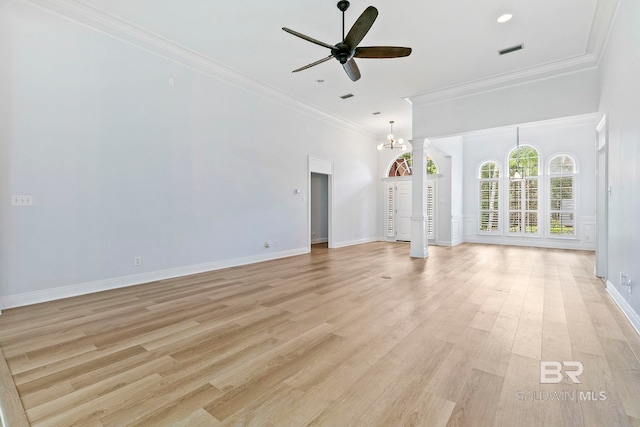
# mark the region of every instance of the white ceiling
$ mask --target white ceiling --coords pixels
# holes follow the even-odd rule
[[[330,114],[344,119],[380,136],[388,133],[389,120],[396,120],[395,133],[411,136],[411,106],[404,98],[423,94],[526,70],[562,69],[563,62],[572,63],[583,57],[593,57],[595,62],[605,38],[615,0],[365,0],[353,0],[346,16],[347,30],[367,6],[372,5],[379,9],[378,18],[360,46],[385,45],[407,46],[414,49],[410,57],[395,59],[358,59],[362,79],[352,83],[338,62],[333,60],[292,75],[292,70],[327,56],[329,50],[282,32],[281,27],[285,26],[330,44],[341,40],[341,14],[336,6],[337,0],[234,0],[81,0],[85,4],[203,55],[249,78]],[[525,50],[499,57],[497,50],[524,42]],[[495,19],[504,12],[513,13],[513,20],[499,25]],[[351,92],[355,96],[343,101],[340,96]]]

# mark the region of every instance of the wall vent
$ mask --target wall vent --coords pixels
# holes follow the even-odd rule
[[[345,99],[346,99],[350,98],[354,96],[354,95],[350,93],[345,95],[340,96],[340,98]]]
[[[524,46],[523,44],[519,44],[508,48],[503,49],[498,51],[499,55],[503,55],[514,52],[520,50],[524,48]]]

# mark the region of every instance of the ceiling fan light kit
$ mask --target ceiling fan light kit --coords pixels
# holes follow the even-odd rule
[[[342,0],[337,3],[338,8],[342,13],[342,41],[334,45],[320,41],[298,32],[285,27],[281,28],[286,32],[315,44],[330,49],[330,55],[326,57],[297,69],[292,72],[298,72],[320,64],[334,58],[341,63],[346,73],[352,81],[356,81],[360,79],[361,75],[354,58],[392,58],[405,57],[411,55],[411,48],[406,47],[384,46],[358,47],[358,45],[369,31],[378,16],[378,10],[372,6],[367,7],[353,25],[345,37],[345,13],[351,2]]]

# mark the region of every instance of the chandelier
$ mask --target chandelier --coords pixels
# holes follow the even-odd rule
[[[394,121],[390,121],[391,130],[389,134],[387,135],[388,143],[382,143],[377,146],[377,150],[383,150],[384,148],[395,149],[399,149],[403,151],[407,151],[407,147],[408,146],[404,145],[404,141],[401,137],[399,140],[395,140],[393,133],[393,127]]]

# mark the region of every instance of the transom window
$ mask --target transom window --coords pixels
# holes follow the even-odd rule
[[[412,176],[412,153],[405,153],[396,159],[396,160],[392,165],[389,172],[389,177]],[[439,174],[437,165],[431,158],[427,157],[427,161],[426,170],[427,174]]]

